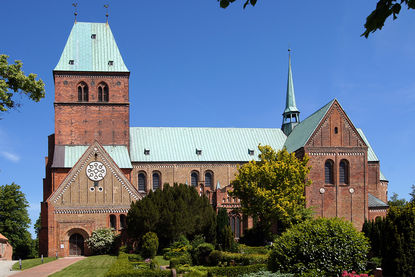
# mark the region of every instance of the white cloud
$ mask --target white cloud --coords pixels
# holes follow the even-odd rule
[[[21,157],[16,154],[5,151],[2,151],[0,152],[1,156],[2,156],[10,161],[15,163],[19,162],[20,158]]]

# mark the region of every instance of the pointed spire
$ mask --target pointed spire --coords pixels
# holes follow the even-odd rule
[[[294,89],[292,73],[291,64],[291,49],[288,49],[289,55],[289,62],[288,77],[287,84],[286,103],[286,107],[284,111],[284,113],[291,112],[298,112],[298,110],[296,106],[295,96]]]
[[[292,75],[291,62],[291,49],[288,49],[289,53],[289,60],[288,77],[287,84],[286,101],[286,105],[285,109],[283,113],[283,121],[281,129],[288,136],[295,127],[295,126],[299,124],[300,120],[299,115],[300,113],[296,106],[293,81]]]

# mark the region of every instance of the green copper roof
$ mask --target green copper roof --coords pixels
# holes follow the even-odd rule
[[[357,128],[356,129],[360,136],[361,136],[365,143],[368,147],[368,161],[379,161],[379,160],[374,151],[370,145],[365,135],[362,130],[363,129]]]
[[[380,172],[380,181],[389,181],[387,179],[381,171]]]
[[[88,148],[88,146],[81,145],[83,146],[55,146],[55,150],[52,167],[57,168],[72,168],[85,152]],[[132,168],[132,167],[127,147],[125,146],[104,146],[104,148],[120,169],[121,168]]]
[[[335,100],[333,100],[308,117],[295,127],[287,138],[287,139],[284,145],[289,152],[293,152],[300,148],[304,146],[315,130]]]
[[[286,103],[286,107],[284,111],[284,113],[295,112],[299,112],[296,106],[295,96],[294,89],[292,74],[291,63],[291,56],[289,56],[289,64],[288,77],[287,84]]]
[[[75,22],[58,63],[54,70],[57,71],[87,71],[110,72],[128,72],[128,70],[124,63],[110,28],[108,24],[104,23]]]
[[[283,132],[279,129],[245,128],[190,128],[168,127],[130,127],[130,149],[132,162],[241,162],[245,162],[258,158],[258,144],[269,145],[277,150],[282,149],[286,137]],[[253,149],[253,153],[248,152]]]

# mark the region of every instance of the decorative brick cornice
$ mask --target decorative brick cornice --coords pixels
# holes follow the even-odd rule
[[[133,168],[137,168],[141,169],[148,168],[154,169],[155,168],[171,168],[175,167],[184,168],[198,168],[203,167],[207,168],[218,167],[222,167],[226,166],[230,167],[235,168],[240,164],[242,164],[246,162],[241,163],[235,162],[234,164],[230,163],[197,163],[197,162],[190,164],[192,163],[184,163],[182,164],[177,162],[167,163],[169,162],[163,163],[156,163],[146,162],[142,163],[132,162]]]
[[[78,207],[58,207],[60,208],[55,208],[54,213],[57,214],[95,214],[106,213],[104,214],[113,213],[128,213],[129,209],[129,207],[82,207],[76,208]]]

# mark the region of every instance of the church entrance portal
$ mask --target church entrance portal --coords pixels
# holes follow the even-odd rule
[[[69,239],[69,255],[76,255],[74,256],[84,255],[84,240],[83,236],[77,233],[73,234],[72,234]]]

